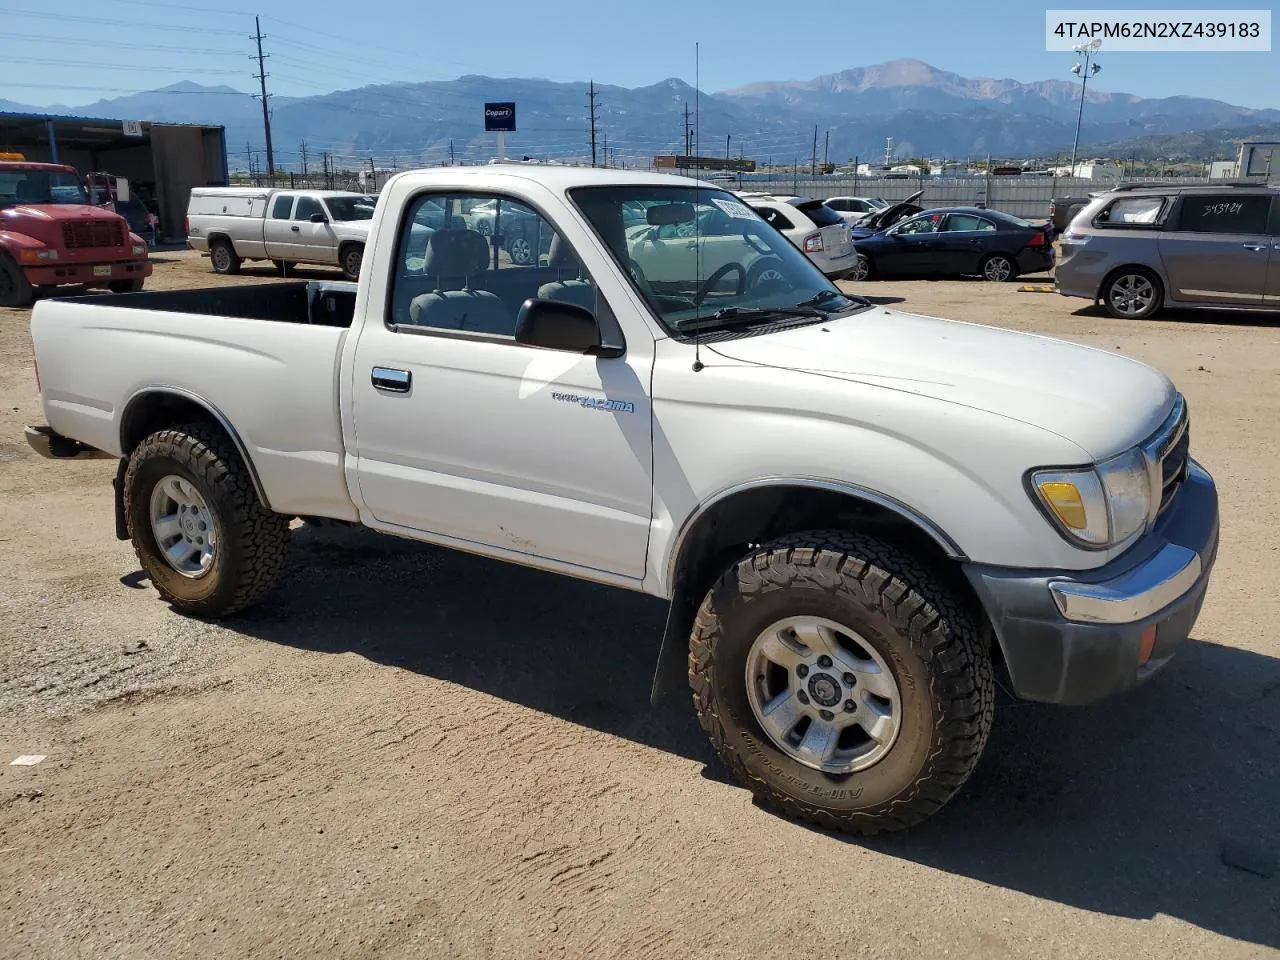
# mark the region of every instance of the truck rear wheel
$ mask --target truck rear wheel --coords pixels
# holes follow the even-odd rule
[[[285,564],[289,543],[288,518],[265,508],[257,497],[248,470],[233,445],[221,431],[202,423],[156,432],[141,442],[131,455],[125,476],[124,499],[126,524],[141,565],[161,596],[182,612],[205,617],[224,617],[256,603],[274,587]]]
[[[701,604],[691,638],[689,676],[699,720],[723,761],[748,790],[790,815],[829,828],[864,834],[902,829],[922,821],[940,809],[964,784],[982,753],[993,720],[994,683],[988,647],[958,595],[907,554],[878,539],[836,531],[818,531],[790,536],[763,546],[726,571]]]
[[[30,306],[34,299],[34,289],[16,262],[6,254],[0,251],[0,306],[18,308]]]
[[[221,274],[236,274],[240,272],[242,260],[236,253],[232,244],[229,240],[219,238],[211,242],[209,246],[210,259],[215,272]]]

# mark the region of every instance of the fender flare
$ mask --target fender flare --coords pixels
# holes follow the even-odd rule
[[[209,400],[185,388],[172,385],[153,385],[139,389],[130,395],[123,406],[119,424],[119,443],[123,458],[127,458],[129,452],[126,437],[131,414],[140,402],[157,395],[178,397],[203,408],[231,440],[247,469],[257,497],[265,509],[272,509],[259,475],[246,445],[228,417]]]

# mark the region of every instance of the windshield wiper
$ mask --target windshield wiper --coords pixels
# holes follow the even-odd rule
[[[844,293],[840,291],[830,290],[823,290],[813,297],[796,305],[799,307],[814,307],[828,302],[834,298],[842,297],[853,302],[866,306],[872,305],[870,301],[865,298]]]
[[[703,329],[719,326],[735,321],[771,320],[781,318],[805,318],[824,319],[829,316],[826,312],[807,305],[799,305],[792,307],[772,307],[766,308],[746,307],[724,307],[705,317],[695,319],[678,324],[677,328],[681,331]]]

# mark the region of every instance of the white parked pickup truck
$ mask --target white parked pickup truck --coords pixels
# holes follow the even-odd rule
[[[400,173],[387,183],[376,211],[359,283],[302,283],[45,300],[35,306],[32,330],[46,425],[28,428],[29,442],[45,456],[116,458],[116,536],[131,540],[153,585],[177,610],[206,617],[233,614],[266,596],[285,566],[291,518],[327,518],[645,593],[671,601],[654,699],[686,668],[698,716],[723,760],[748,788],[794,815],[857,833],[904,828],[932,814],[960,788],[980,757],[992,723],[996,671],[1021,698],[1083,705],[1134,686],[1161,667],[1187,639],[1201,607],[1218,545],[1217,491],[1208,473],[1189,457],[1188,408],[1168,377],[1120,355],[1031,335],[895,311],[841,293],[790,242],[728,192],[682,177],[572,168],[489,166]],[[552,237],[547,255],[517,265],[501,245],[504,218],[538,218]],[[489,237],[468,226],[464,205],[495,200]],[[703,238],[697,225],[713,211],[738,226]]]
[[[338,265],[348,280],[357,280],[377,199],[372,196],[342,191],[305,190],[299,191],[244,187],[205,187],[192,189],[185,224],[190,248],[208,254],[215,273],[237,274],[244,260],[271,260],[282,274],[294,263]]]

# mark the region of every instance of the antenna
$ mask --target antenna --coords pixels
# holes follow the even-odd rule
[[[700,154],[700,45],[695,41],[695,143]],[[700,222],[695,206],[695,290],[700,289],[702,281],[702,247],[700,233]],[[694,372],[700,372],[704,367],[700,358],[700,350],[701,332],[700,328],[701,304],[697,304],[695,308],[694,330],[695,344],[695,358],[692,368]],[[695,199],[700,200],[700,196],[695,192]]]

